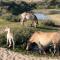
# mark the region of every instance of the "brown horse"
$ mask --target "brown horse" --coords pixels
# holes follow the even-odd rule
[[[38,23],[38,19],[37,18],[33,13],[29,12],[25,12],[21,14],[21,20],[20,21],[23,26],[25,24],[23,23],[27,20],[31,19],[32,21],[32,26],[36,27],[36,26]]]
[[[60,36],[59,32],[42,32],[41,31],[37,32],[33,33],[33,34],[30,38],[27,44],[26,50],[28,50],[28,49],[30,45],[30,44],[35,43],[38,45],[38,46],[40,50],[41,48],[40,53],[42,49],[43,52],[45,50],[43,48],[51,44],[53,45],[54,49],[54,54],[55,54],[57,46],[59,45],[60,41]]]

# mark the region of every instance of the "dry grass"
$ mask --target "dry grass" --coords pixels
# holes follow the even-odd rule
[[[50,19],[54,22],[56,22],[54,23],[60,25],[60,14],[50,14],[52,15],[48,15]]]

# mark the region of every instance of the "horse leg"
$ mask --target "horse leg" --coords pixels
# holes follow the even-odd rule
[[[15,44],[13,38],[12,40],[13,46],[13,50],[15,48]]]
[[[7,47],[9,44],[9,39],[7,37]]]
[[[55,55],[56,51],[56,44],[53,44],[54,50],[53,54]]]
[[[33,26],[36,27],[37,27],[38,21],[37,20],[33,20]]]
[[[31,26],[32,28],[33,26],[33,20]]]
[[[36,27],[36,23],[33,19],[31,26]]]
[[[46,54],[46,53],[43,48],[43,47],[40,43],[39,41],[38,45],[39,49],[39,53],[42,53],[43,51],[43,54],[47,55]]]
[[[20,24],[23,25],[23,21],[21,21]]]
[[[20,19],[22,20],[20,21],[21,25],[24,25],[24,19]]]
[[[26,50],[28,50],[31,43],[29,41],[27,44]]]
[[[36,27],[36,22],[34,20],[34,27]]]
[[[8,47],[10,48],[12,44],[11,39],[9,39],[9,46]]]

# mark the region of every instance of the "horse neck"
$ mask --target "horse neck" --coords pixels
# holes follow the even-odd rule
[[[11,33],[9,29],[7,33],[8,34],[10,34]]]

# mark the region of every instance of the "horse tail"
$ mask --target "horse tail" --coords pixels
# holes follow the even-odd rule
[[[36,24],[38,24],[38,20],[36,16],[37,15],[34,15],[34,19],[36,22]]]

